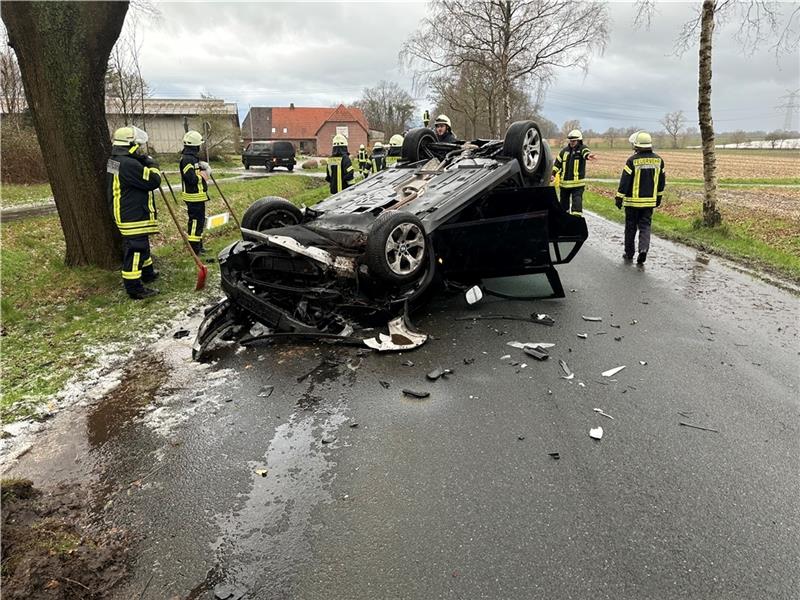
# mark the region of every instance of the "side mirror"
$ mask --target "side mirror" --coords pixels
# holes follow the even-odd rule
[[[483,291],[477,284],[467,290],[465,294],[465,299],[469,305],[473,305],[482,300],[483,298]]]

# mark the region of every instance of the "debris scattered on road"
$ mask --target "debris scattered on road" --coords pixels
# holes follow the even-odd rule
[[[630,325],[636,325],[638,322],[638,320],[634,319],[630,322]]]
[[[174,340],[175,339],[180,339],[189,336],[189,331],[185,329],[181,329],[176,331],[173,335]]]
[[[641,361],[640,359],[639,364],[642,366],[644,366],[648,364],[647,361]]]
[[[270,397],[274,390],[274,385],[268,385],[262,387],[258,395],[258,397],[266,398]]]
[[[469,365],[474,363],[475,362],[475,358],[464,358],[463,360],[463,364],[465,365]]]
[[[522,342],[512,341],[507,343],[507,345],[518,349],[523,349],[527,347],[534,347],[542,349],[550,348],[556,345],[552,343],[530,342]]]
[[[697,429],[712,432],[719,432],[717,429],[709,428],[689,423],[681,421],[679,425],[683,426]]]
[[[419,391],[408,389],[403,389],[402,392],[403,394],[419,399],[423,399],[429,397],[430,393],[426,391]]]
[[[589,436],[594,439],[599,440],[601,439],[603,435],[603,431],[602,427],[599,427],[595,428],[591,428],[589,432]]]
[[[518,438],[519,441],[523,441],[525,438],[525,436],[521,435],[519,435]]]
[[[506,360],[511,358],[511,355],[507,354],[500,357],[500,360]]]
[[[542,314],[532,313],[531,316],[532,320],[537,323],[549,326],[553,326],[556,322],[550,316],[546,314]]]
[[[476,285],[467,290],[465,294],[465,298],[468,304],[472,305],[480,301],[483,297],[483,293],[480,287]]]
[[[561,368],[565,375],[561,378],[567,379],[571,379],[575,376],[570,369],[567,364],[563,359],[559,359],[559,364]]]
[[[618,342],[622,341],[622,340],[624,336],[615,336],[614,339]]]
[[[550,452],[552,453],[548,453],[548,454],[551,458],[555,460],[559,460],[560,459],[560,455],[559,452]]]
[[[446,378],[448,375],[453,373],[452,369],[447,368],[443,369],[439,367],[426,374],[427,379],[434,381],[442,377]]]
[[[414,362],[410,360],[406,360],[401,363],[402,366],[412,367],[414,366]]]
[[[262,477],[266,477],[268,473],[268,469],[256,469],[255,472],[256,474],[261,476]]]
[[[595,335],[605,335],[608,333],[605,331],[598,331],[600,332],[595,332]]]
[[[385,389],[389,389],[390,385],[390,383],[386,381],[379,380],[379,384]]]
[[[624,364],[623,366],[616,367],[603,372],[600,374],[604,377],[611,377],[613,376],[625,368]]]
[[[547,351],[538,347],[523,347],[523,351],[528,355],[540,361],[547,360],[550,356]]]
[[[353,422],[348,426],[351,428],[355,428],[359,427],[359,423],[357,422]]]
[[[599,414],[612,420],[614,420],[614,417],[606,413],[600,408],[594,408],[593,411]]]
[[[613,328],[621,328],[621,326],[620,324],[616,324],[612,323],[609,325]]]
[[[598,317],[582,315],[582,319],[585,321],[592,322],[600,322],[602,321],[602,317]]]
[[[223,584],[219,584],[214,589],[214,600],[240,600],[244,597],[245,591],[239,588]]]
[[[581,339],[586,339],[588,338],[588,334],[586,333],[579,333],[578,332],[577,337]]]
[[[579,382],[578,385],[579,387],[586,388],[585,383],[581,382]]]
[[[329,444],[336,440],[335,436],[330,438],[322,438],[321,441],[322,444]]]
[[[707,255],[701,254],[697,254],[695,260],[698,262],[702,264],[709,264],[711,258]]]

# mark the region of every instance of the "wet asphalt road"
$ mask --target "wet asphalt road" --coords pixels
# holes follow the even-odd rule
[[[103,490],[106,517],[135,531],[133,576],[116,598],[214,598],[214,590],[250,599],[701,598],[800,598],[800,506],[799,502],[798,298],[711,260],[709,265],[694,260],[696,253],[656,239],[646,269],[621,264],[620,228],[592,216],[589,241],[573,263],[559,268],[567,298],[532,302],[490,299],[470,309],[460,298],[439,298],[414,318],[418,328],[436,337],[419,350],[401,355],[375,355],[329,346],[284,344],[216,351],[210,365],[199,367],[185,360],[190,341],[178,340],[162,349],[172,357],[154,409],[136,419],[112,405],[90,418],[88,455]],[[504,320],[455,321],[457,317],[490,313],[525,316],[534,311],[552,315],[555,327]],[[554,342],[549,361],[538,362],[506,344],[510,341]],[[424,374],[438,366],[455,370],[447,379],[429,383]],[[430,391],[424,401],[403,397],[403,387]],[[564,359],[576,377],[562,379],[557,359]],[[601,425],[603,440],[591,440],[588,429]],[[600,373],[623,364],[626,368],[610,379]],[[585,322],[581,315],[602,317],[602,322]],[[680,421],[718,431],[681,427]],[[601,407],[613,420],[592,411]]]

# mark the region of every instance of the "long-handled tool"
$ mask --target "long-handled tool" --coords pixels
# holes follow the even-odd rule
[[[195,290],[198,291],[204,288],[207,275],[207,266],[202,262],[193,249],[185,231],[181,226],[178,220],[173,208],[168,201],[162,187],[158,186],[165,204],[185,244],[193,258],[198,270],[196,286]],[[162,171],[161,175],[167,185],[174,200],[177,203],[174,193],[171,186],[164,173]]]
[[[213,175],[214,174],[209,173],[209,176],[214,184],[221,197],[232,217],[237,226],[241,231],[241,225],[234,212],[231,206],[225,197],[220,188]]]

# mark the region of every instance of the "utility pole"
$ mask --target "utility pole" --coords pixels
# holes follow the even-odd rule
[[[776,107],[779,109],[786,109],[785,119],[783,127],[784,131],[791,131],[794,117],[800,107],[797,102],[800,93],[800,89],[792,91],[787,90],[787,95],[778,99],[782,100],[786,99],[786,102]]]

